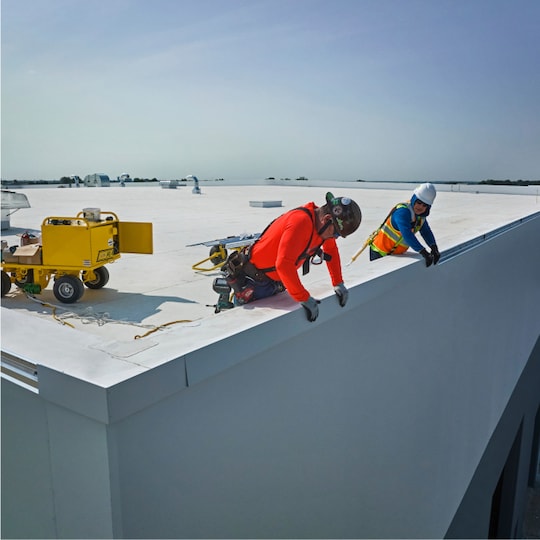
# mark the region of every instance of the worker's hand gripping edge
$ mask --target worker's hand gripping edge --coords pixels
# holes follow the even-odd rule
[[[339,302],[340,306],[343,307],[346,305],[348,298],[349,292],[347,288],[345,286],[343,282],[334,287],[334,290]]]
[[[317,300],[310,296],[307,300],[301,303],[305,310],[308,321],[313,322],[317,319],[319,312],[318,304],[320,303],[320,300]]]
[[[430,267],[432,264],[434,259],[433,254],[428,251],[428,250],[424,248],[420,252],[420,254],[424,257],[425,261],[426,267]]]
[[[440,258],[440,253],[437,245],[435,244],[434,244],[430,246],[431,250],[431,254],[433,257],[433,264],[435,265],[439,262]]]

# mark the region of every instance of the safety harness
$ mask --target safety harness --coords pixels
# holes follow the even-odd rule
[[[402,235],[397,235],[392,228],[388,225],[389,219],[398,208],[408,208],[411,212],[411,229],[415,234],[422,226],[425,219],[414,215],[409,203],[399,203],[392,208],[387,216],[379,227],[370,237],[369,245],[377,252],[384,256],[393,254],[398,247],[403,244],[404,240]],[[374,240],[379,232],[381,232],[388,238],[394,242],[394,244],[388,252],[384,252],[375,245],[374,244]]]
[[[321,246],[325,242],[321,242],[315,249],[312,255],[309,254],[309,250],[315,229],[315,224],[314,215],[306,207],[298,207],[289,211],[291,212],[302,211],[310,217],[313,227],[308,243],[296,260],[295,265],[304,260],[302,267],[303,276],[310,272],[310,264],[317,255],[322,260],[328,261],[331,260],[331,256],[322,252]],[[273,220],[263,231],[257,240],[247,249],[248,267],[251,266],[257,271],[265,274],[276,271],[276,267],[274,266],[260,269],[255,267],[250,261],[252,249],[276,220]],[[329,226],[331,222],[329,222],[319,231],[319,235],[323,233],[325,229]],[[245,268],[246,272],[249,276],[249,269]],[[313,263],[317,265],[321,263]]]

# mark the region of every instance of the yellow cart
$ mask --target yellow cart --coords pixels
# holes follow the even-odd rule
[[[2,250],[2,265],[1,297],[8,293],[13,283],[30,293],[38,293],[47,287],[52,276],[54,279],[53,293],[59,301],[67,304],[77,302],[84,293],[84,286],[93,289],[103,288],[109,280],[109,273],[105,265],[116,261],[124,253],[153,254],[152,223],[134,222],[121,222],[115,213],[96,209],[85,209],[74,217],[46,217],[41,226],[41,245],[30,244],[13,250],[8,248]]]

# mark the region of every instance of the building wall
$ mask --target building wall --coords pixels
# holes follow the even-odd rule
[[[195,538],[226,537],[353,538],[487,536],[492,518],[492,497],[515,440],[518,444],[511,512],[505,512],[511,532],[519,531],[532,445],[532,431],[540,395],[531,391],[538,376],[538,306],[540,302],[540,253],[529,246],[540,234],[538,217],[449,258],[429,270],[420,261],[351,288],[349,303],[341,310],[333,297],[324,299],[320,307],[325,316],[308,325],[301,310],[290,312],[175,360],[187,378],[172,395],[142,408],[126,405],[125,414],[110,413],[109,422],[101,423],[55,405],[41,404],[34,393],[26,399],[5,380],[8,393],[2,408],[3,429],[12,434],[22,430],[29,447],[27,461],[45,464],[47,439],[52,466],[37,479],[41,512],[27,528],[2,507],[3,536],[43,537],[51,528],[51,506],[58,537]],[[2,481],[3,500],[9,492],[9,509],[27,505],[26,492],[15,485],[29,483],[29,473],[17,463],[13,439],[2,437],[3,468],[15,466],[17,472]],[[158,390],[172,372],[167,366],[153,369],[153,376],[138,390],[147,397]],[[34,408],[40,412],[29,426],[17,420]],[[117,391],[127,403],[138,396],[115,388],[108,390],[110,400]],[[52,486],[52,501],[42,501]],[[479,510],[477,524],[470,518]],[[85,498],[75,498],[82,488]]]
[[[539,339],[490,440],[463,499],[447,533],[446,538],[523,538],[524,509],[526,504],[526,486],[534,487],[538,464],[538,451],[540,415],[539,397],[540,393],[540,339]],[[497,504],[497,496],[501,499],[507,498],[506,507]],[[496,491],[500,481],[500,491]]]
[[[43,400],[36,394],[2,379],[2,509],[1,538],[113,538],[111,495],[111,477],[108,452],[107,426],[89,418]]]
[[[2,379],[1,398],[2,421],[1,426],[1,475],[2,489],[1,512],[1,538],[10,538],[55,538],[56,534],[49,445],[46,405],[37,394]]]

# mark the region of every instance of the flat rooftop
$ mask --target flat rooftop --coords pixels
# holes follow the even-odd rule
[[[236,185],[214,182],[200,182],[201,194],[192,193],[192,184],[181,185],[176,189],[163,189],[157,184],[114,184],[105,188],[33,188],[16,190],[27,195],[31,208],[19,210],[10,216],[11,228],[2,231],[2,238],[9,246],[19,244],[21,234],[27,231],[38,235],[44,218],[51,216],[74,217],[85,208],[97,208],[115,213],[121,221],[153,222],[153,255],[123,254],[117,262],[107,265],[111,278],[103,290],[86,289],[83,297],[75,304],[62,304],[54,296],[51,285],[33,297],[14,286],[1,302],[2,352],[15,355],[106,387],[121,380],[290,311],[302,308],[285,294],[216,314],[211,306],[218,299],[211,282],[221,273],[208,262],[209,272],[193,271],[193,265],[209,256],[210,248],[201,243],[227,237],[260,233],[275,216],[310,201],[322,206],[326,191],[355,199],[362,209],[363,219],[359,230],[348,238],[338,240],[345,282],[348,288],[367,283],[382,274],[407,264],[424,264],[420,256],[413,253],[369,263],[367,249],[351,264],[347,265],[372,231],[378,227],[393,205],[409,199],[415,184],[330,183],[325,185]],[[516,187],[497,194],[492,187],[437,185],[438,193],[429,221],[443,255],[457,246],[540,211],[538,188]],[[315,265],[302,280],[314,297],[323,298],[334,295],[326,268]],[[253,201],[281,201],[281,206],[252,205]],[[512,253],[501,253],[501,257],[509,257]]]

